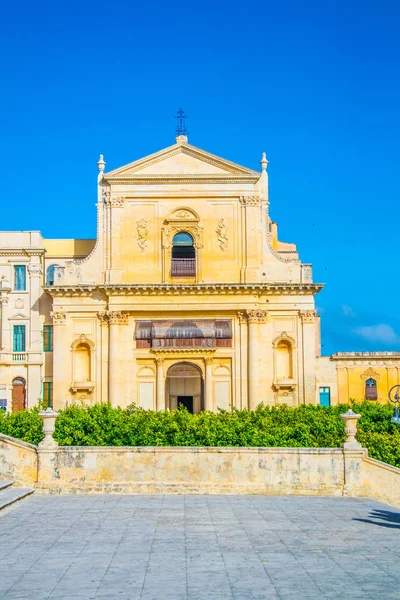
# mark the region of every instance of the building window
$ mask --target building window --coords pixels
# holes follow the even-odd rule
[[[53,350],[53,326],[51,325],[44,325],[43,332],[43,351],[46,352],[52,352]]]
[[[180,232],[174,236],[172,244],[171,277],[194,277],[196,274],[196,258],[195,254],[194,241],[191,235],[185,232]]]
[[[26,352],[26,325],[13,325],[13,352]]]
[[[24,265],[15,265],[14,268],[14,287],[15,291],[26,291],[26,266]]]
[[[320,387],[319,390],[319,401],[321,406],[328,407],[330,406],[330,387]]]
[[[0,399],[0,410],[6,411],[7,409],[7,400],[5,399]]]
[[[48,408],[48,407],[53,408],[53,382],[43,382],[43,402],[45,407]]]
[[[46,272],[46,285],[50,286],[54,285],[55,281],[55,268],[61,266],[57,264],[52,264],[47,267]]]
[[[375,379],[371,378],[370,378],[366,380],[365,387],[365,398],[369,400],[377,400],[378,397],[377,392],[377,384]]]

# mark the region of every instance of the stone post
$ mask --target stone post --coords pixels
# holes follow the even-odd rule
[[[255,410],[258,404],[262,401],[262,397],[260,387],[260,371],[259,367],[260,363],[262,349],[260,349],[259,340],[259,323],[265,323],[267,320],[268,312],[265,310],[248,310],[247,314],[249,326],[248,325],[249,339],[248,346],[249,350],[248,355],[248,370],[249,392],[249,410]]]
[[[41,411],[39,414],[42,420],[43,426],[43,431],[45,435],[44,439],[38,444],[39,448],[44,449],[49,449],[54,448],[58,446],[58,442],[53,438],[53,434],[55,429],[55,422],[59,414],[48,407],[45,411]]]
[[[208,356],[205,360],[205,410],[213,411],[214,407],[213,398],[213,389],[212,374],[212,370],[213,358]]]
[[[120,375],[120,358],[121,354],[120,347],[120,329],[119,325],[126,325],[128,322],[128,315],[118,311],[111,311],[108,313],[109,319],[109,364],[108,387],[108,401],[111,406],[115,407],[119,405],[122,400],[120,396],[123,385],[119,386]]]
[[[343,419],[345,427],[346,439],[342,445],[344,449],[356,450],[362,447],[360,443],[355,440],[355,436],[357,432],[357,422],[361,415],[354,413],[350,408],[345,414],[341,414],[340,417]]]
[[[157,411],[165,410],[165,390],[164,367],[164,358],[159,357],[155,359],[157,364],[156,385],[157,390],[156,407]]]

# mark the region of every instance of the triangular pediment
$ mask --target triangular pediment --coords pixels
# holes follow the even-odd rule
[[[9,320],[29,320],[29,316],[22,314],[24,313],[19,312],[9,317]]]
[[[260,173],[216,156],[186,143],[177,143],[156,153],[143,158],[105,174],[105,179],[120,179],[142,177],[174,177],[201,176],[206,177],[231,176],[235,177],[242,176],[259,177]]]

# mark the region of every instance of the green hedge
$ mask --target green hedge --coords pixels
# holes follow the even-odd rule
[[[221,411],[217,413],[203,412],[194,416],[183,409],[161,412],[148,411],[132,406],[124,410],[104,404],[99,404],[89,407],[73,405],[61,412],[56,424],[55,438],[61,445],[98,446],[228,446],[295,447],[339,447],[345,438],[343,422],[339,415],[351,406],[353,410],[362,414],[359,424],[357,438],[363,446],[368,448],[370,456],[396,466],[400,467],[400,427],[390,422],[393,411],[391,406],[377,404],[366,401],[327,408],[309,405],[292,408],[283,405],[275,407],[259,406],[255,411],[235,410],[231,412]],[[35,408],[14,414],[0,412],[0,432],[36,444],[43,438],[39,409]]]

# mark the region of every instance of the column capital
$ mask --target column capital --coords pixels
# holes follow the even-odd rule
[[[120,311],[108,311],[108,313],[107,313],[110,325],[118,324],[119,325],[124,325],[128,324],[128,317],[129,315]]]
[[[247,318],[249,323],[266,323],[268,320],[268,310],[255,309],[253,310],[247,310],[246,312]]]
[[[109,314],[108,316],[107,312],[98,312],[98,317],[100,321],[101,325],[105,325],[107,324],[109,320]]]
[[[241,196],[239,199],[241,205],[244,206],[249,206],[256,207],[260,205],[262,200],[261,196],[255,195],[251,195],[253,196]]]
[[[29,263],[27,267],[28,272],[31,277],[35,276],[40,277],[42,274],[42,267],[40,263]]]
[[[156,360],[156,363],[157,367],[161,367],[163,366],[165,362],[165,358],[161,356],[157,356],[155,360]]]
[[[51,314],[50,315],[53,320],[53,324],[56,325],[65,325],[66,323],[66,313],[64,312],[53,311],[49,313]]]
[[[240,324],[245,323],[247,323],[248,319],[247,313],[243,311],[239,311],[237,314],[237,317]]]
[[[316,311],[314,310],[302,310],[304,311],[299,311],[300,317],[302,321],[302,323],[314,323],[315,321]]]
[[[211,366],[213,363],[213,357],[206,357],[204,358],[204,362],[206,366]]]

